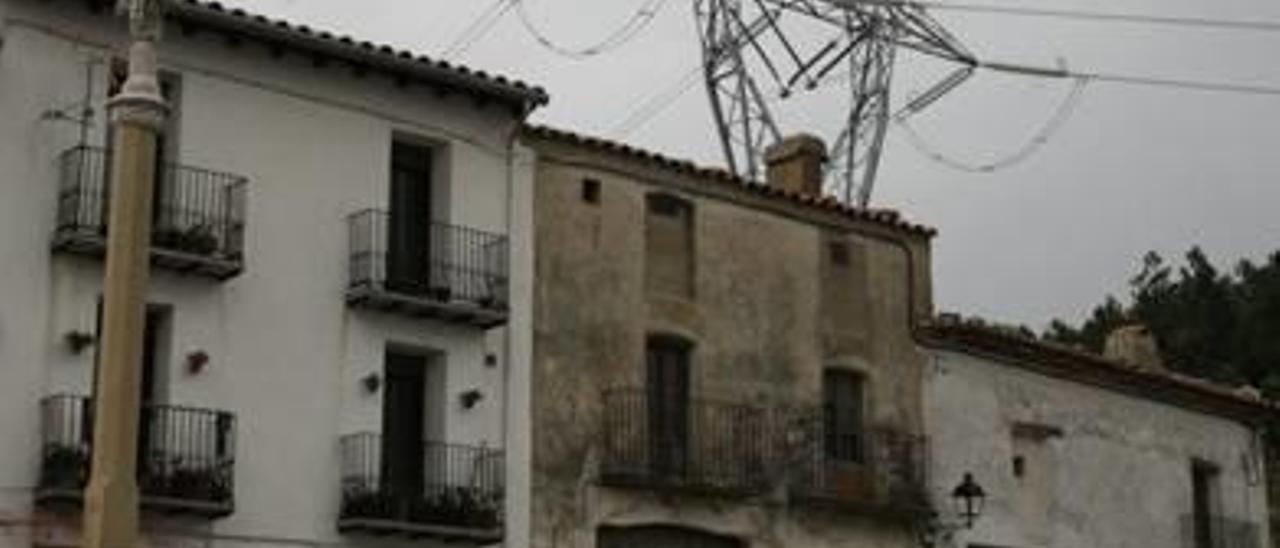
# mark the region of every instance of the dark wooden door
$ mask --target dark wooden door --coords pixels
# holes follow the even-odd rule
[[[690,413],[689,368],[689,346],[682,341],[660,338],[649,341],[646,376],[649,426],[650,464],[654,472],[664,475],[681,475],[686,471]]]
[[[824,372],[824,443],[826,456],[837,461],[863,463],[867,456],[867,438],[864,426],[864,383],[862,377],[855,372],[830,369]]]
[[[1213,509],[1213,497],[1216,485],[1217,469],[1208,463],[1196,462],[1192,464],[1192,524],[1195,548],[1213,548],[1219,544],[1215,540]]]
[[[157,376],[157,355],[164,313],[157,309],[148,309],[145,318],[142,352],[138,436],[137,449],[138,469],[141,474],[145,460],[152,451],[154,406],[160,403]],[[96,398],[98,392],[100,351],[101,343],[94,346],[93,393]],[[101,341],[103,336],[103,302],[99,299],[96,312],[95,340]],[[91,424],[88,419],[91,415],[93,404],[85,406],[86,419],[85,424]],[[85,442],[92,441],[91,428],[84,428]]]
[[[598,531],[597,546],[601,548],[743,548],[744,544],[737,539],[717,535],[693,529],[667,526],[643,526],[639,527],[610,527],[602,528]]]
[[[153,463],[167,461],[158,453],[164,449],[164,436],[156,431],[158,413],[156,407],[160,404],[157,383],[157,358],[159,335],[163,318],[162,313],[156,310],[147,310],[143,338],[138,436],[138,472],[140,476],[157,471],[151,469]]]
[[[415,294],[424,294],[431,287],[431,238],[432,156],[429,148],[400,143],[394,143],[393,148],[387,264],[388,286],[395,290]]]
[[[382,436],[382,467],[383,489],[397,499],[404,509],[411,502],[422,497],[424,482],[424,447],[426,359],[421,356],[386,351],[386,379],[384,392]]]

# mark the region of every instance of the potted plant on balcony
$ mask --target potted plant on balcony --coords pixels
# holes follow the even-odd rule
[[[499,506],[491,496],[486,496],[479,489],[456,486],[446,488],[426,496],[411,508],[411,521],[480,529],[493,528],[499,525]]]
[[[205,224],[198,224],[183,228],[159,224],[153,232],[152,243],[155,247],[197,255],[206,256],[212,255],[218,251],[220,242],[212,227]]]
[[[64,445],[56,445],[46,450],[42,460],[41,467],[40,483],[43,488],[62,489],[78,489],[84,486],[88,479],[89,465],[89,456],[87,451],[74,446]]]
[[[390,495],[364,483],[351,483],[344,489],[341,512],[341,517],[345,519],[358,519],[362,518],[375,519],[388,519],[395,515],[395,500]]]
[[[179,465],[168,475],[166,483],[166,490],[171,497],[189,500],[216,502],[228,499],[230,495],[227,485],[222,481],[222,476],[215,466],[185,466]]]

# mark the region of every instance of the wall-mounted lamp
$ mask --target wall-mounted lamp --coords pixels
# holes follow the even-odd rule
[[[920,545],[927,548],[945,545],[953,539],[956,531],[972,529],[985,508],[986,494],[984,489],[975,479],[973,474],[966,472],[961,481],[950,493],[950,499],[956,519],[947,521],[934,512],[922,526],[919,532]]]
[[[200,374],[208,364],[210,360],[208,353],[202,350],[197,350],[186,355],[186,364],[188,373],[194,375]]]
[[[378,392],[381,387],[381,377],[376,373],[370,373],[362,378],[360,382],[365,391],[370,394],[374,394]]]
[[[965,473],[962,482],[954,488],[951,495],[957,516],[960,518],[966,529],[972,529],[974,524],[984,509],[986,494],[983,488],[976,482],[972,473]]]
[[[460,394],[460,400],[463,408],[469,410],[474,408],[483,398],[483,393],[477,389],[471,389]]]
[[[64,336],[64,343],[73,355],[80,355],[84,350],[96,342],[95,337],[91,334],[80,331],[74,330],[67,332]]]

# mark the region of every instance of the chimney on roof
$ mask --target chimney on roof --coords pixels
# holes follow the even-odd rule
[[[786,138],[770,147],[765,154],[767,170],[767,182],[769,186],[790,192],[820,197],[822,193],[823,168],[828,158],[825,143],[818,137],[808,134],[797,134]]]
[[[1132,324],[1115,329],[1108,337],[1105,344],[1104,357],[1129,364],[1144,369],[1162,371],[1164,367],[1154,336],[1146,326],[1139,324]]]

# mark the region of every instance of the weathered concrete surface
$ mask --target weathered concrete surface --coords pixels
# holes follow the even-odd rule
[[[1236,422],[1136,396],[1043,375],[987,359],[950,351],[936,351],[926,377],[927,426],[935,452],[931,471],[936,497],[944,497],[965,471],[972,471],[989,494],[987,509],[974,530],[960,539],[973,545],[1058,548],[1189,548],[1182,521],[1192,510],[1191,466],[1194,458],[1218,465],[1220,487],[1214,513],[1260,526],[1259,546],[1267,546],[1267,507],[1260,449],[1249,428]],[[1022,479],[1015,477],[1013,459],[1021,455],[1025,467]]]
[[[917,314],[929,312],[927,237],[909,235],[740,190],[583,145],[532,138],[527,141],[539,154],[535,196],[536,256],[533,385],[533,547],[592,547],[599,525],[679,524],[750,540],[753,547],[812,546],[904,547],[911,545],[911,529],[904,524],[776,506],[777,501],[743,501],[658,495],[601,487],[595,483],[601,437],[602,392],[611,387],[642,387],[647,335],[675,335],[693,342],[691,385],[695,395],[762,405],[809,405],[820,402],[823,366],[846,367],[864,372],[871,380],[872,422],[920,431],[920,375],[925,362],[909,336],[907,253],[896,245],[853,233],[857,230],[902,240],[913,249]],[[646,289],[646,196],[656,192],[669,193],[693,204],[694,289],[690,298]],[[601,181],[601,201],[595,205],[580,198],[583,178]],[[849,248],[848,266],[830,265],[829,243],[844,242]]]

